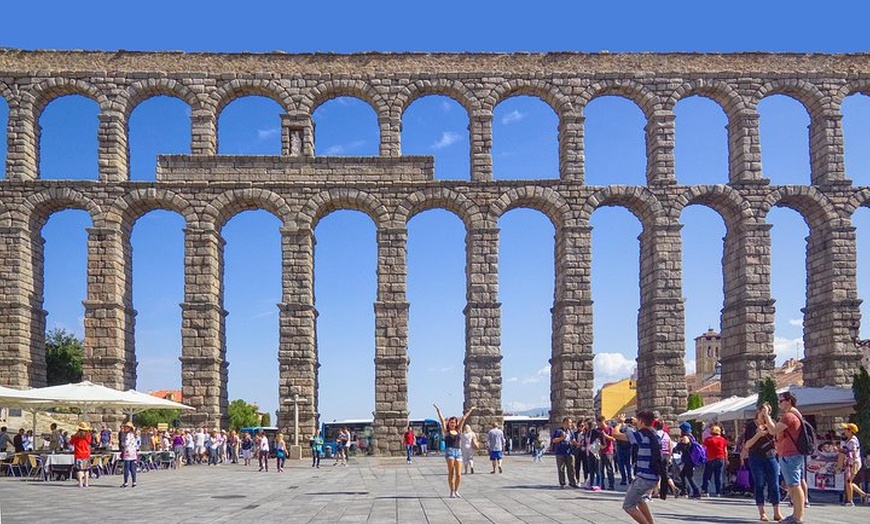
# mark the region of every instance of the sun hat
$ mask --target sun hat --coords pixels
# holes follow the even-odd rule
[[[122,427],[128,427],[132,429],[135,429],[135,427],[131,421],[127,421],[122,424]]]
[[[713,426],[711,429],[711,433],[715,435],[721,435],[722,430],[721,429],[719,426]]]
[[[684,433],[691,433],[692,431],[692,425],[688,422],[683,422],[680,426],[680,430]]]
[[[87,431],[91,431],[92,429],[90,425],[86,422],[81,422],[77,425],[78,430]]]
[[[859,429],[857,425],[853,423],[844,423],[840,425],[842,428],[850,431],[851,433],[856,434],[858,433]]]

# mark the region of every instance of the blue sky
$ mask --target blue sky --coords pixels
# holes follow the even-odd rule
[[[376,51],[748,51],[855,52],[864,50],[865,6],[848,12],[790,9],[738,1],[716,10],[687,2],[670,2],[667,10],[591,7],[549,5],[536,11],[510,2],[488,9],[472,3],[444,2],[422,9],[397,2],[333,3],[326,14],[306,4],[255,2],[240,10],[237,3],[155,1],[140,9],[100,1],[87,11],[67,2],[46,2],[37,23],[8,24],[0,34],[0,46],[34,49],[338,52]],[[374,224],[361,213],[341,211],[325,216],[316,229],[315,275],[321,372],[320,410],[325,420],[369,416],[374,405],[373,322],[376,249]],[[410,310],[410,404],[412,416],[430,416],[433,401],[452,413],[461,409],[464,341],[464,230],[458,217],[435,209],[416,216],[408,225],[408,293]],[[280,222],[261,210],[240,214],[225,225],[225,293],[230,399],[243,398],[273,412],[277,405],[277,306],[280,299]],[[500,289],[505,410],[547,406],[549,384],[550,320],[553,292],[553,227],[541,213],[516,209],[500,219]],[[139,390],[180,386],[180,303],[183,299],[183,221],[179,215],[159,211],[143,216],[132,231]],[[639,223],[626,209],[604,208],[593,213],[593,279],[596,385],[628,375],[635,359]],[[555,177],[557,172],[556,116],[541,100],[517,96],[497,106],[494,117],[493,165],[496,179]],[[593,101],[586,110],[586,171],[589,184],[644,184],[643,116],[637,107],[622,98],[606,97]],[[710,209],[692,205],[682,214],[687,343],[710,326],[717,330],[722,299],[722,220]],[[66,211],[52,216],[45,228],[47,325],[82,332],[88,218],[84,212]],[[807,228],[795,211],[775,209],[772,213],[772,296],[777,300],[776,348],[779,359],[802,356],[800,314],[804,301],[804,253]],[[67,96],[49,105],[42,118],[42,167],[45,178],[96,178],[96,104]],[[403,153],[436,155],[436,178],[468,179],[467,115],[458,104],[439,96],[416,101],[404,115]],[[710,100],[693,97],[676,106],[676,168],[680,184],[726,182],[725,114]],[[779,95],[761,102],[761,135],[764,173],[775,183],[808,183],[807,114],[798,102]],[[154,98],[139,107],[131,117],[132,179],[153,179],[155,154],[188,152],[189,110],[178,100]],[[315,115],[317,154],[377,155],[377,127],[373,111],[358,100],[343,97],[321,106]],[[246,97],[227,106],[219,121],[220,154],[278,154],[280,145],[278,106],[270,100]],[[847,176],[862,185],[870,185],[870,98],[855,95],[844,104]],[[870,211],[857,213],[860,296],[870,297]],[[13,4],[3,9],[8,20],[33,17],[31,10]],[[8,111],[0,101],[0,123]]]

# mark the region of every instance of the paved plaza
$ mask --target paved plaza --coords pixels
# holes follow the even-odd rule
[[[462,477],[462,499],[449,499],[444,464],[440,457],[417,458],[412,465],[394,458],[365,458],[352,460],[349,467],[334,467],[327,460],[318,471],[305,462],[289,463],[284,473],[258,473],[257,468],[232,465],[183,467],[175,471],[158,471],[141,474],[136,489],[120,489],[120,476],[107,476],[93,481],[90,489],[78,489],[72,481],[46,482],[0,478],[0,520],[3,524],[28,523],[89,523],[108,518],[134,522],[149,520],[163,524],[187,522],[306,523],[310,522],[387,523],[627,523],[632,521],[621,509],[622,494],[557,488],[554,458],[545,456],[544,463],[536,464],[527,456],[508,456],[503,474],[490,475],[488,462],[479,461],[476,474]],[[732,498],[693,500],[670,498],[666,501],[655,500],[652,504],[657,523],[709,522],[723,524],[757,521],[757,514],[751,498]],[[870,519],[870,507],[844,508],[830,494],[825,502],[815,499],[804,520],[813,523],[866,524]]]

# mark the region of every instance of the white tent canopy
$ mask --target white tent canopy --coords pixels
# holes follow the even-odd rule
[[[824,387],[810,387],[790,386],[776,390],[778,394],[789,390],[796,398],[798,410],[805,415],[823,414],[828,415],[849,415],[854,409],[855,401],[851,388],[830,386]],[[734,397],[677,415],[678,421],[689,420],[711,421],[716,420],[722,422],[743,420],[751,418],[755,415],[757,402],[757,394],[744,397]]]

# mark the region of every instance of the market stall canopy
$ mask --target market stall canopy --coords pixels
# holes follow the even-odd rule
[[[789,391],[796,396],[798,404],[797,408],[804,415],[848,415],[854,411],[855,401],[851,388],[830,386],[824,387],[812,387],[791,386],[777,390],[778,394]],[[757,393],[746,397],[734,397],[693,410],[682,413],[676,418],[680,421],[686,420],[715,421],[723,422],[748,419],[754,417],[757,407]]]
[[[677,420],[681,422],[687,420],[708,421],[715,420],[719,414],[723,413],[733,405],[743,401],[745,397],[733,396],[726,399],[688,411],[678,415]]]

